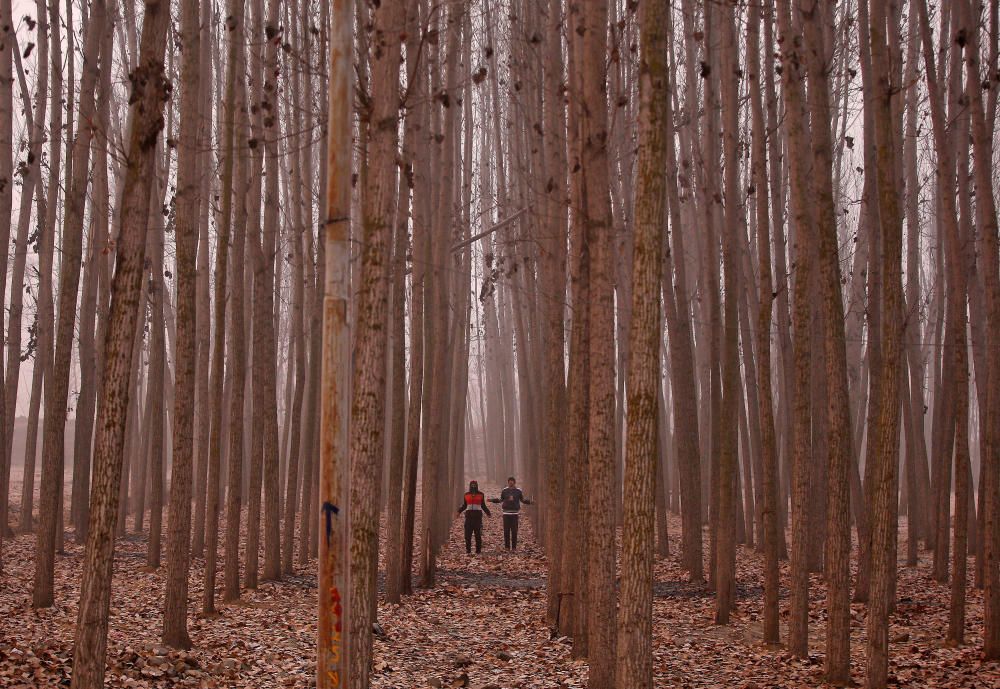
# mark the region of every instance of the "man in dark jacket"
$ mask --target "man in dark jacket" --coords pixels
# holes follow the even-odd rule
[[[485,495],[479,491],[477,481],[470,481],[469,490],[464,496],[463,503],[459,509],[458,514],[465,512],[465,520],[464,531],[467,554],[471,554],[471,543],[473,534],[475,535],[476,545],[476,553],[480,554],[482,547],[482,516],[484,511],[489,517],[490,512],[486,504]]]
[[[521,503],[531,505],[531,501],[525,498],[521,490],[517,488],[514,476],[508,478],[508,485],[501,493],[500,498],[491,499],[490,502],[502,504],[505,550],[511,550],[516,551],[520,507]]]

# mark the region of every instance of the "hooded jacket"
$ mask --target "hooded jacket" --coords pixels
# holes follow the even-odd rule
[[[483,512],[490,516],[491,514],[486,504],[486,496],[478,490],[478,483],[474,482],[470,482],[469,491],[464,495],[463,502],[458,511],[460,513],[465,512],[467,519],[480,519]]]

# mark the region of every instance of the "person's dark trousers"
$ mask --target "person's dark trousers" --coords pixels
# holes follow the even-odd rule
[[[512,549],[516,550],[517,544],[518,525],[519,515],[515,514],[505,514],[503,517],[504,535],[505,549]]]
[[[474,513],[468,515],[465,521],[464,532],[466,549],[467,553],[471,553],[472,536],[475,535],[476,547],[476,554],[481,553],[482,545],[482,515],[478,513]]]

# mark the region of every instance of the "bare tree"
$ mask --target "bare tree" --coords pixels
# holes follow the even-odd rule
[[[789,650],[798,657],[808,656],[808,631],[809,585],[807,561],[808,549],[808,460],[810,453],[810,406],[809,402],[811,337],[810,328],[810,276],[813,252],[811,230],[813,223],[811,208],[807,200],[809,188],[805,167],[809,146],[808,124],[805,120],[801,56],[802,37],[792,22],[791,2],[784,0],[777,3],[778,21],[782,51],[782,90],[785,97],[789,154],[790,207],[795,229],[794,257],[797,275],[794,292],[795,341],[794,346],[794,377],[791,430],[793,436],[792,477],[792,501],[791,606],[789,624]]]
[[[719,61],[721,73],[724,180],[723,198],[725,206],[722,245],[725,299],[722,326],[722,385],[721,416],[716,423],[720,433],[719,442],[717,487],[718,493],[718,527],[715,581],[716,585],[716,624],[726,624],[735,605],[736,573],[735,569],[739,463],[737,427],[740,390],[739,338],[737,302],[739,298],[738,240],[743,212],[741,203],[743,192],[740,183],[738,165],[739,124],[737,75],[738,61],[735,52],[738,41],[733,8],[727,5],[721,12],[721,42]],[[715,281],[712,286],[714,300]]]
[[[639,126],[635,229],[632,274],[633,279],[628,382],[628,410],[622,560],[622,592],[618,615],[618,656],[616,662],[615,685],[649,689],[653,687],[652,618],[655,490],[657,485],[655,469],[659,459],[658,426],[658,401],[660,397],[660,349],[661,229],[665,219],[666,179],[663,173],[666,161],[667,116],[667,37],[665,24],[666,4],[640,5],[641,42]]]
[[[211,433],[209,443],[206,531],[205,582],[203,597],[203,610],[206,614],[215,612],[215,591],[218,536],[222,442],[224,361],[226,342],[226,326],[228,270],[228,253],[234,213],[234,177],[236,133],[238,123],[237,104],[237,78],[243,26],[243,0],[230,0],[226,28],[229,35],[225,92],[226,115],[223,151],[222,187],[221,191],[222,211],[219,221],[215,271],[215,314],[212,361]]]
[[[158,138],[164,124],[163,108],[171,93],[171,86],[166,76],[163,58],[169,21],[169,3],[147,3],[144,16],[138,64],[133,72],[125,183],[121,202],[122,228],[119,237],[106,348],[106,366],[98,399],[97,431],[94,452],[94,481],[89,528],[74,645],[73,689],[97,689],[103,686],[114,551],[113,535],[117,513],[118,489],[122,467],[126,409],[129,403],[133,353],[134,323],[139,313],[143,278],[150,196],[155,178],[154,172]],[[98,40],[105,19],[105,5],[99,0],[92,4],[90,39]]]
[[[850,522],[843,517],[850,512],[849,491],[849,474],[852,448],[843,303],[832,170],[833,149],[829,127],[820,125],[812,131],[813,192],[817,200],[816,229],[825,334],[824,342],[827,406],[825,410],[827,438],[827,485],[821,489],[828,499],[825,564],[828,615],[826,667],[827,679],[834,684],[845,685],[850,683]],[[801,3],[808,75],[808,106],[812,121],[822,123],[831,120],[829,99],[828,66],[832,58],[832,48],[826,45],[824,24],[827,19],[823,4],[806,0]]]
[[[887,26],[887,3],[883,0],[871,0],[870,27],[874,85],[872,103],[877,151],[878,205],[881,220],[883,300],[880,306],[883,317],[883,363],[876,436],[869,441],[875,445],[873,482],[866,489],[871,492],[871,548],[872,560],[869,599],[866,688],[879,689],[886,685],[888,669],[888,630],[896,567],[895,535],[897,510],[896,481],[899,434],[900,367],[902,338],[901,217],[895,181],[895,147],[892,131],[892,99],[899,95],[889,70]]]
[[[971,106],[973,148],[975,156],[974,170],[977,189],[977,204],[982,222],[981,229],[987,314],[988,341],[995,344],[989,350],[987,365],[987,418],[979,420],[987,426],[986,443],[982,457],[980,476],[983,518],[984,615],[985,619],[984,650],[987,659],[1000,659],[1000,439],[997,428],[1000,423],[1000,356],[995,345],[1000,339],[1000,251],[998,245],[998,219],[995,198],[995,184],[991,166],[993,131],[995,127],[998,88],[995,79],[984,82],[981,77],[979,23],[968,30],[970,40],[967,50],[967,90]],[[990,3],[992,42],[989,68],[995,73],[998,57],[998,3],[994,0]],[[990,101],[984,109],[983,88],[988,82]],[[970,3],[970,9],[979,7]]]
[[[175,364],[175,399],[173,423],[173,463],[169,501],[167,552],[167,583],[164,607],[163,643],[174,647],[187,648],[192,644],[187,631],[188,583],[190,561],[192,484],[194,465],[194,448],[197,306],[197,281],[196,268],[199,229],[200,181],[197,173],[199,126],[201,98],[200,50],[202,29],[199,23],[198,3],[194,0],[185,0],[182,5],[181,24],[182,56],[181,77],[180,132],[178,146],[177,216],[175,233],[177,248],[177,342]]]
[[[614,474],[614,440],[612,433],[615,408],[613,329],[614,322],[610,232],[611,220],[608,174],[608,129],[606,108],[607,90],[606,58],[607,54],[606,29],[608,22],[607,2],[595,0],[584,7],[584,22],[582,74],[584,107],[581,124],[582,160],[586,204],[584,219],[587,229],[590,264],[589,291],[590,407],[588,437],[588,560],[588,656],[590,663],[590,686],[594,689],[610,689],[614,684],[614,666],[616,655],[615,601]]]
[[[753,193],[757,232],[759,294],[759,308],[757,328],[758,382],[758,402],[761,413],[761,422],[763,503],[760,507],[764,562],[764,605],[763,638],[765,644],[780,643],[779,604],[780,573],[779,568],[778,460],[776,443],[771,373],[771,333],[773,294],[768,206],[769,202],[766,151],[766,133],[761,83],[760,36],[760,11],[756,4],[751,6],[747,31],[747,46],[750,62],[749,67],[752,127],[752,165]]]
[[[82,253],[84,212],[87,189],[89,185],[89,165],[92,131],[91,127],[82,127],[77,133],[72,149],[71,172],[72,180],[65,199],[66,210],[59,280],[59,311],[51,380],[46,389],[39,527],[36,549],[33,605],[37,608],[50,607],[54,601],[54,563],[64,470],[64,441],[73,334],[76,322],[77,302]],[[95,96],[100,58],[110,66],[110,55],[100,56],[106,10],[103,0],[95,0],[91,11],[80,88],[79,117],[87,122],[95,117]]]

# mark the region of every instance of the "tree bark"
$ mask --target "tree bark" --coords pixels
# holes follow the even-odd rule
[[[569,419],[567,429],[566,502],[578,506],[577,524],[564,519],[562,534],[562,572],[572,575],[562,578],[558,627],[560,632],[573,636],[572,657],[585,659],[589,650],[587,609],[588,538],[579,535],[589,533],[589,509],[585,489],[589,468],[589,445],[587,429],[590,415],[589,294],[590,259],[587,226],[584,220],[584,186],[581,172],[582,154],[581,125],[583,104],[582,91],[583,26],[581,14],[570,12],[567,30],[569,66],[569,94],[568,114],[569,160],[573,162],[570,188],[572,213],[570,227],[570,313],[571,323],[569,349],[568,392]],[[487,337],[489,333],[491,314],[487,303]]]
[[[584,7],[583,74],[582,160],[586,204],[584,217],[587,229],[590,263],[589,290],[590,408],[588,438],[589,469],[587,498],[589,510],[588,538],[588,644],[590,668],[589,685],[592,689],[609,689],[614,686],[614,674],[616,629],[611,620],[615,619],[616,599],[615,583],[614,446],[613,434],[615,407],[614,367],[614,322],[610,231],[611,221],[609,186],[606,59],[608,52],[606,37],[608,21],[606,0],[595,0]]]
[[[114,553],[113,535],[117,511],[118,489],[122,467],[126,411],[129,402],[136,320],[140,309],[150,195],[154,181],[157,140],[163,125],[163,106],[170,96],[171,86],[166,77],[163,58],[170,15],[168,3],[153,2],[146,4],[138,65],[133,72],[130,121],[124,189],[121,202],[122,226],[119,237],[105,352],[106,366],[99,395],[94,456],[94,486],[75,637],[72,689],[98,689],[103,686]],[[90,31],[101,34],[106,12],[103,1],[98,0],[91,5]],[[75,168],[75,175],[88,173],[86,164]],[[83,104],[94,97],[83,90]]]
[[[89,179],[89,165],[92,131],[91,127],[81,127],[73,144],[71,182],[65,201],[66,208],[60,271],[59,308],[51,382],[47,387],[45,398],[39,532],[36,547],[33,608],[51,607],[54,602],[54,558],[64,471],[64,441],[73,335],[76,322],[77,302],[82,252],[84,210]],[[95,95],[99,66],[100,48],[106,11],[103,0],[95,0],[92,9],[84,55],[84,67],[81,79],[79,116],[82,121],[91,121],[95,116]],[[110,63],[110,56],[103,56],[103,61]]]
[[[881,307],[883,318],[883,363],[876,434],[870,441],[875,445],[873,482],[867,487],[871,495],[871,579],[867,625],[867,689],[880,689],[886,686],[888,671],[889,614],[896,570],[895,531],[897,527],[896,478],[898,464],[902,329],[901,222],[895,176],[895,147],[892,131],[892,97],[898,97],[897,84],[893,84],[889,71],[886,0],[871,0],[870,26],[874,83],[873,103],[877,154],[878,208],[881,221],[883,296]]]
[[[168,646],[184,649],[190,648],[191,640],[187,630],[188,584],[190,561],[192,484],[194,463],[195,385],[196,378],[198,305],[197,300],[197,258],[199,229],[200,181],[197,174],[199,126],[201,97],[200,49],[202,41],[198,0],[184,0],[181,7],[180,37],[182,42],[180,125],[178,148],[177,214],[175,227],[177,280],[175,386],[173,426],[173,464],[170,489],[168,520],[166,585],[162,642]]]
[[[15,423],[20,367],[25,358],[21,351],[23,306],[24,293],[30,291],[25,282],[25,273],[32,205],[36,192],[40,201],[45,191],[41,188],[41,149],[46,137],[44,122],[48,100],[48,22],[44,3],[38,0],[36,7],[38,19],[37,30],[37,58],[36,96],[33,112],[30,106],[31,101],[17,45],[11,49],[16,62],[27,128],[29,129],[27,157],[17,165],[22,178],[20,206],[11,280],[10,311],[7,333],[7,362],[3,408],[8,412],[3,420],[5,446],[0,457],[0,547],[8,529],[9,483],[12,460],[12,446]],[[44,225],[44,216],[39,214],[38,226]],[[34,348],[37,358],[37,343]]]
[[[718,480],[719,500],[718,518],[715,623],[727,625],[735,604],[736,574],[736,533],[739,505],[738,495],[739,473],[738,440],[739,401],[741,382],[739,354],[738,303],[739,298],[738,239],[743,211],[741,202],[744,192],[740,185],[738,163],[739,158],[738,87],[737,81],[738,61],[735,52],[738,42],[733,8],[727,5],[720,14],[722,46],[720,50],[724,175],[723,197],[725,201],[722,244],[725,298],[722,327],[723,340],[721,353],[722,375],[721,416],[718,420],[719,438]]]
[[[995,79],[989,81],[990,101],[984,114],[980,68],[979,27],[975,25],[969,33],[971,39],[967,53],[967,90],[971,106],[977,206],[982,223],[981,227],[984,282],[986,296],[988,340],[992,345],[989,349],[987,365],[987,418],[979,420],[987,426],[986,445],[982,454],[980,478],[982,489],[984,516],[982,522],[984,585],[984,656],[990,660],[1000,659],[1000,430],[1000,353],[997,346],[1000,335],[1000,253],[994,179],[992,173],[992,146],[997,100],[997,86]],[[990,61],[991,73],[996,73],[998,12],[995,0],[991,4],[993,42]]]
[[[782,50],[782,84],[785,97],[789,154],[790,199],[791,215],[794,222],[794,259],[797,278],[794,288],[795,341],[794,346],[794,382],[792,402],[792,534],[789,636],[789,651],[800,658],[808,656],[808,627],[809,595],[807,526],[808,502],[808,462],[810,455],[810,407],[808,393],[810,389],[811,332],[810,325],[811,302],[812,236],[813,217],[807,196],[810,191],[805,163],[809,156],[809,132],[805,120],[800,53],[803,43],[801,34],[794,28],[791,13],[791,2],[784,0],[778,3],[778,21]]]
[[[229,244],[233,222],[235,152],[237,120],[237,68],[241,41],[237,39],[237,32],[243,33],[243,0],[230,0],[228,8],[227,31],[229,38],[225,92],[225,119],[223,154],[221,200],[222,206],[218,229],[215,269],[214,330],[211,370],[212,387],[207,489],[205,579],[203,594],[203,614],[215,614],[216,569],[218,554],[218,531],[222,454],[225,366],[227,297]]]
[[[682,223],[680,196],[678,186],[678,163],[674,136],[667,136],[667,186],[670,227],[670,250],[663,253],[670,265],[664,268],[664,276],[674,275],[672,280],[664,285],[666,316],[671,367],[671,384],[677,443],[682,515],[682,560],[692,582],[699,583],[704,579],[702,533],[703,511],[697,391],[695,375],[695,361],[692,342],[692,321],[689,303],[685,246],[685,235],[689,229]],[[674,118],[672,99],[667,100],[667,126],[673,126]]]
[[[666,137],[674,135],[667,127],[668,78],[665,15],[668,9],[665,3],[640,4],[640,42],[637,185],[632,273],[632,295],[628,373],[628,413],[623,506],[624,510],[622,560],[621,598],[618,613],[618,640],[615,685],[649,689],[653,688],[652,620],[656,469],[659,459],[660,344],[661,234],[665,219],[666,179],[663,173],[666,162]]]
[[[232,203],[232,219],[227,215],[222,222],[231,222],[232,241],[219,245],[230,250],[228,280],[229,290],[228,307],[232,313],[229,340],[232,376],[232,389],[230,401],[228,435],[228,484],[226,492],[226,527],[223,601],[229,602],[240,599],[240,532],[243,501],[244,447],[244,420],[246,369],[244,271],[247,222],[247,201],[249,178],[249,156],[244,144],[249,138],[246,86],[243,76],[246,72],[245,51],[246,34],[243,13],[245,5],[244,0],[239,0],[238,14],[229,15],[236,24],[229,32],[229,40],[237,45],[236,49],[230,48],[229,59],[235,59],[237,76],[235,107],[229,111],[229,116],[236,118],[237,138],[233,142],[235,149],[228,154],[237,156],[234,183],[230,191],[234,196]]]
[[[764,557],[764,604],[763,643],[773,645],[780,643],[779,608],[779,523],[778,504],[779,496],[777,456],[771,374],[771,331],[773,295],[768,205],[768,187],[765,124],[760,84],[761,80],[759,27],[760,18],[758,5],[751,5],[748,29],[748,46],[752,124],[752,174],[757,233],[759,293],[759,306],[757,332],[758,381],[757,389],[761,420],[763,504],[760,508]]]

